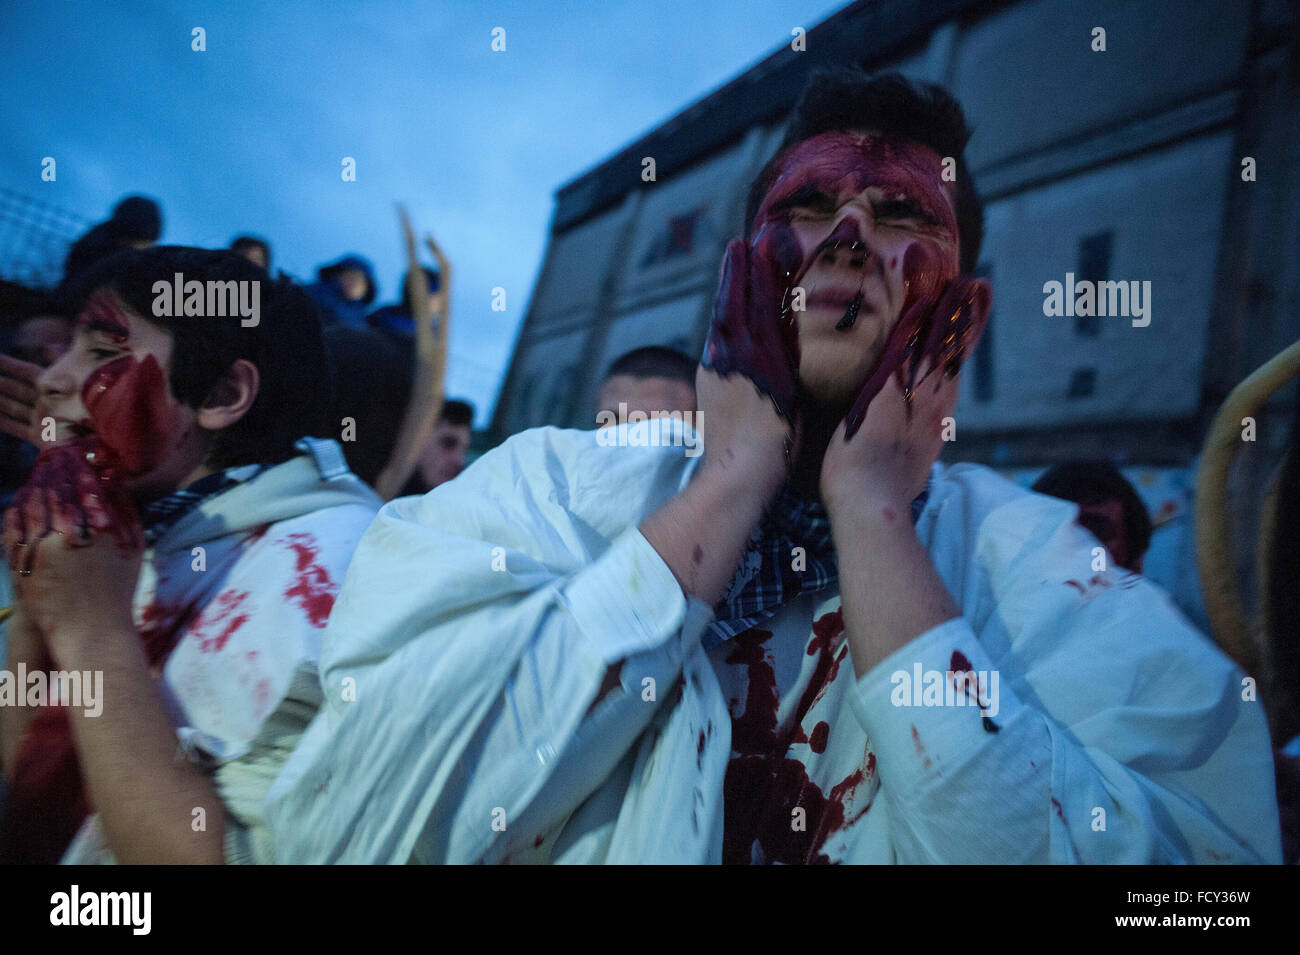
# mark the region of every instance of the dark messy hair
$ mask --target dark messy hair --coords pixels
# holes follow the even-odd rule
[[[629,351],[614,361],[606,373],[605,379],[618,375],[624,375],[640,379],[654,377],[684,382],[694,387],[697,361],[672,348],[664,346],[646,346]]]
[[[455,426],[471,427],[474,415],[474,408],[472,404],[466,401],[457,399],[446,399],[443,404],[440,414],[439,423],[445,423]]]
[[[319,319],[312,299],[283,275],[273,281],[267,272],[235,252],[171,246],[121,251],[93,266],[69,289],[67,303],[75,315],[92,292],[110,286],[134,313],[171,333],[174,342],[169,381],[177,400],[197,410],[223,375],[238,358],[250,361],[259,371],[259,390],[249,411],[237,422],[215,434],[207,465],[216,469],[254,463],[278,463],[294,456],[294,443],[303,436],[324,436],[322,409],[329,406],[330,393]],[[186,281],[254,281],[259,283],[259,324],[244,328],[239,317],[155,316],[154,282],[165,281],[170,289],[177,272]]]
[[[895,72],[871,76],[857,67],[816,72],[811,76],[795,108],[786,133],[777,152],[750,186],[745,223],[747,235],[763,199],[773,183],[780,159],[790,146],[829,131],[874,130],[884,135],[914,141],[944,157],[955,157],[956,207],[961,270],[969,274],[975,269],[983,237],[983,208],[962,153],[971,135],[961,106],[942,86],[912,81]]]
[[[1053,466],[1033,483],[1032,491],[1087,506],[1095,506],[1110,500],[1119,500],[1123,510],[1124,536],[1129,548],[1129,561],[1134,562],[1143,556],[1148,548],[1152,532],[1152,522],[1144,504],[1133,487],[1112,463],[1102,460],[1081,460],[1066,462]]]

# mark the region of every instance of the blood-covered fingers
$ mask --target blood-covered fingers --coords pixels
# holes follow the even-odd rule
[[[736,371],[753,381],[758,388],[773,401],[779,414],[789,421],[793,413],[797,343],[794,323],[782,321],[790,281],[781,260],[759,255],[742,240],[733,240],[726,248],[705,352],[704,365],[723,377]]]

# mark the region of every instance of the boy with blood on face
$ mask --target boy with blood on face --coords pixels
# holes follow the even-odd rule
[[[0,826],[0,852],[10,862],[66,861],[179,862],[270,861],[260,804],[271,778],[320,701],[315,665],[321,631],[356,543],[380,501],[348,471],[336,443],[312,438],[325,379],[318,318],[305,293],[230,252],[161,247],[120,253],[92,268],[82,280],[72,348],[38,378],[35,420],[56,430],[5,517],[4,542],[19,599],[9,639],[9,669],[100,671],[104,696],[97,714],[54,702],[0,712],[0,739],[9,792]],[[192,281],[261,283],[262,317],[256,327],[243,327],[239,315],[155,317],[151,307],[160,281],[169,287],[177,273]]]
[[[1092,543],[1067,504],[1019,489],[982,466],[938,464],[943,421],[956,403],[960,364],[983,333],[991,293],[971,277],[981,235],[979,204],[960,156],[969,135],[959,105],[940,88],[852,72],[815,77],[799,103],[784,145],[751,190],[751,239],[729,244],[697,388],[706,452],[693,460],[668,441],[596,441],[596,433],[543,428],[519,434],[427,497],[388,503],[361,542],[326,636],[321,666],[325,686],[353,677],[356,701],[327,703],[272,789],[267,810],[280,858],[291,861],[824,862],[1072,862],[1277,861],[1278,826],[1267,731],[1260,708],[1239,698],[1240,672],[1173,609],[1164,595],[1134,575],[1102,574],[1083,595],[1066,583],[1090,568]],[[955,157],[956,185],[944,175],[945,157]]]

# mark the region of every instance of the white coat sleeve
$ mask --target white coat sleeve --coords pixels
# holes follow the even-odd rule
[[[326,705],[273,789],[268,808],[279,862],[499,862],[564,822],[626,754],[665,698],[711,616],[707,607],[686,599],[671,572],[635,526],[677,490],[673,466],[647,466],[646,455],[664,456],[660,449],[596,449],[588,438],[548,429],[519,436],[475,464],[464,476],[419,499],[402,499],[386,505],[360,544],[328,627],[321,664]]]
[[[1095,541],[1049,506],[1030,502],[998,512],[981,527],[978,557],[949,589],[964,594],[963,616],[941,624],[904,646],[860,678],[853,706],[877,753],[882,790],[899,825],[894,840],[901,861],[959,863],[1279,863],[1280,843],[1268,730],[1260,703],[1243,686],[1244,675],[1181,616],[1161,590],[1129,573],[1082,575]],[[920,705],[900,673],[936,671],[946,676],[962,658],[987,675],[989,722],[957,692],[947,705]],[[983,611],[972,593],[988,594]]]

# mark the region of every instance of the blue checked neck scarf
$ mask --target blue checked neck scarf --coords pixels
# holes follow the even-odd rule
[[[231,468],[209,475],[144,506],[140,509],[140,518],[144,531],[146,546],[152,547],[170,528],[201,503],[253,478],[266,468],[262,463]]]
[[[833,588],[838,584],[838,570],[828,515],[824,503],[802,497],[787,484],[754,531],[728,591],[714,607],[715,619],[701,639],[705,650],[710,650],[775,615],[786,602],[801,594],[813,594]],[[930,487],[928,479],[926,487],[911,504],[911,520],[915,524],[929,495]],[[806,567],[801,570],[794,569],[797,548],[802,548]]]

